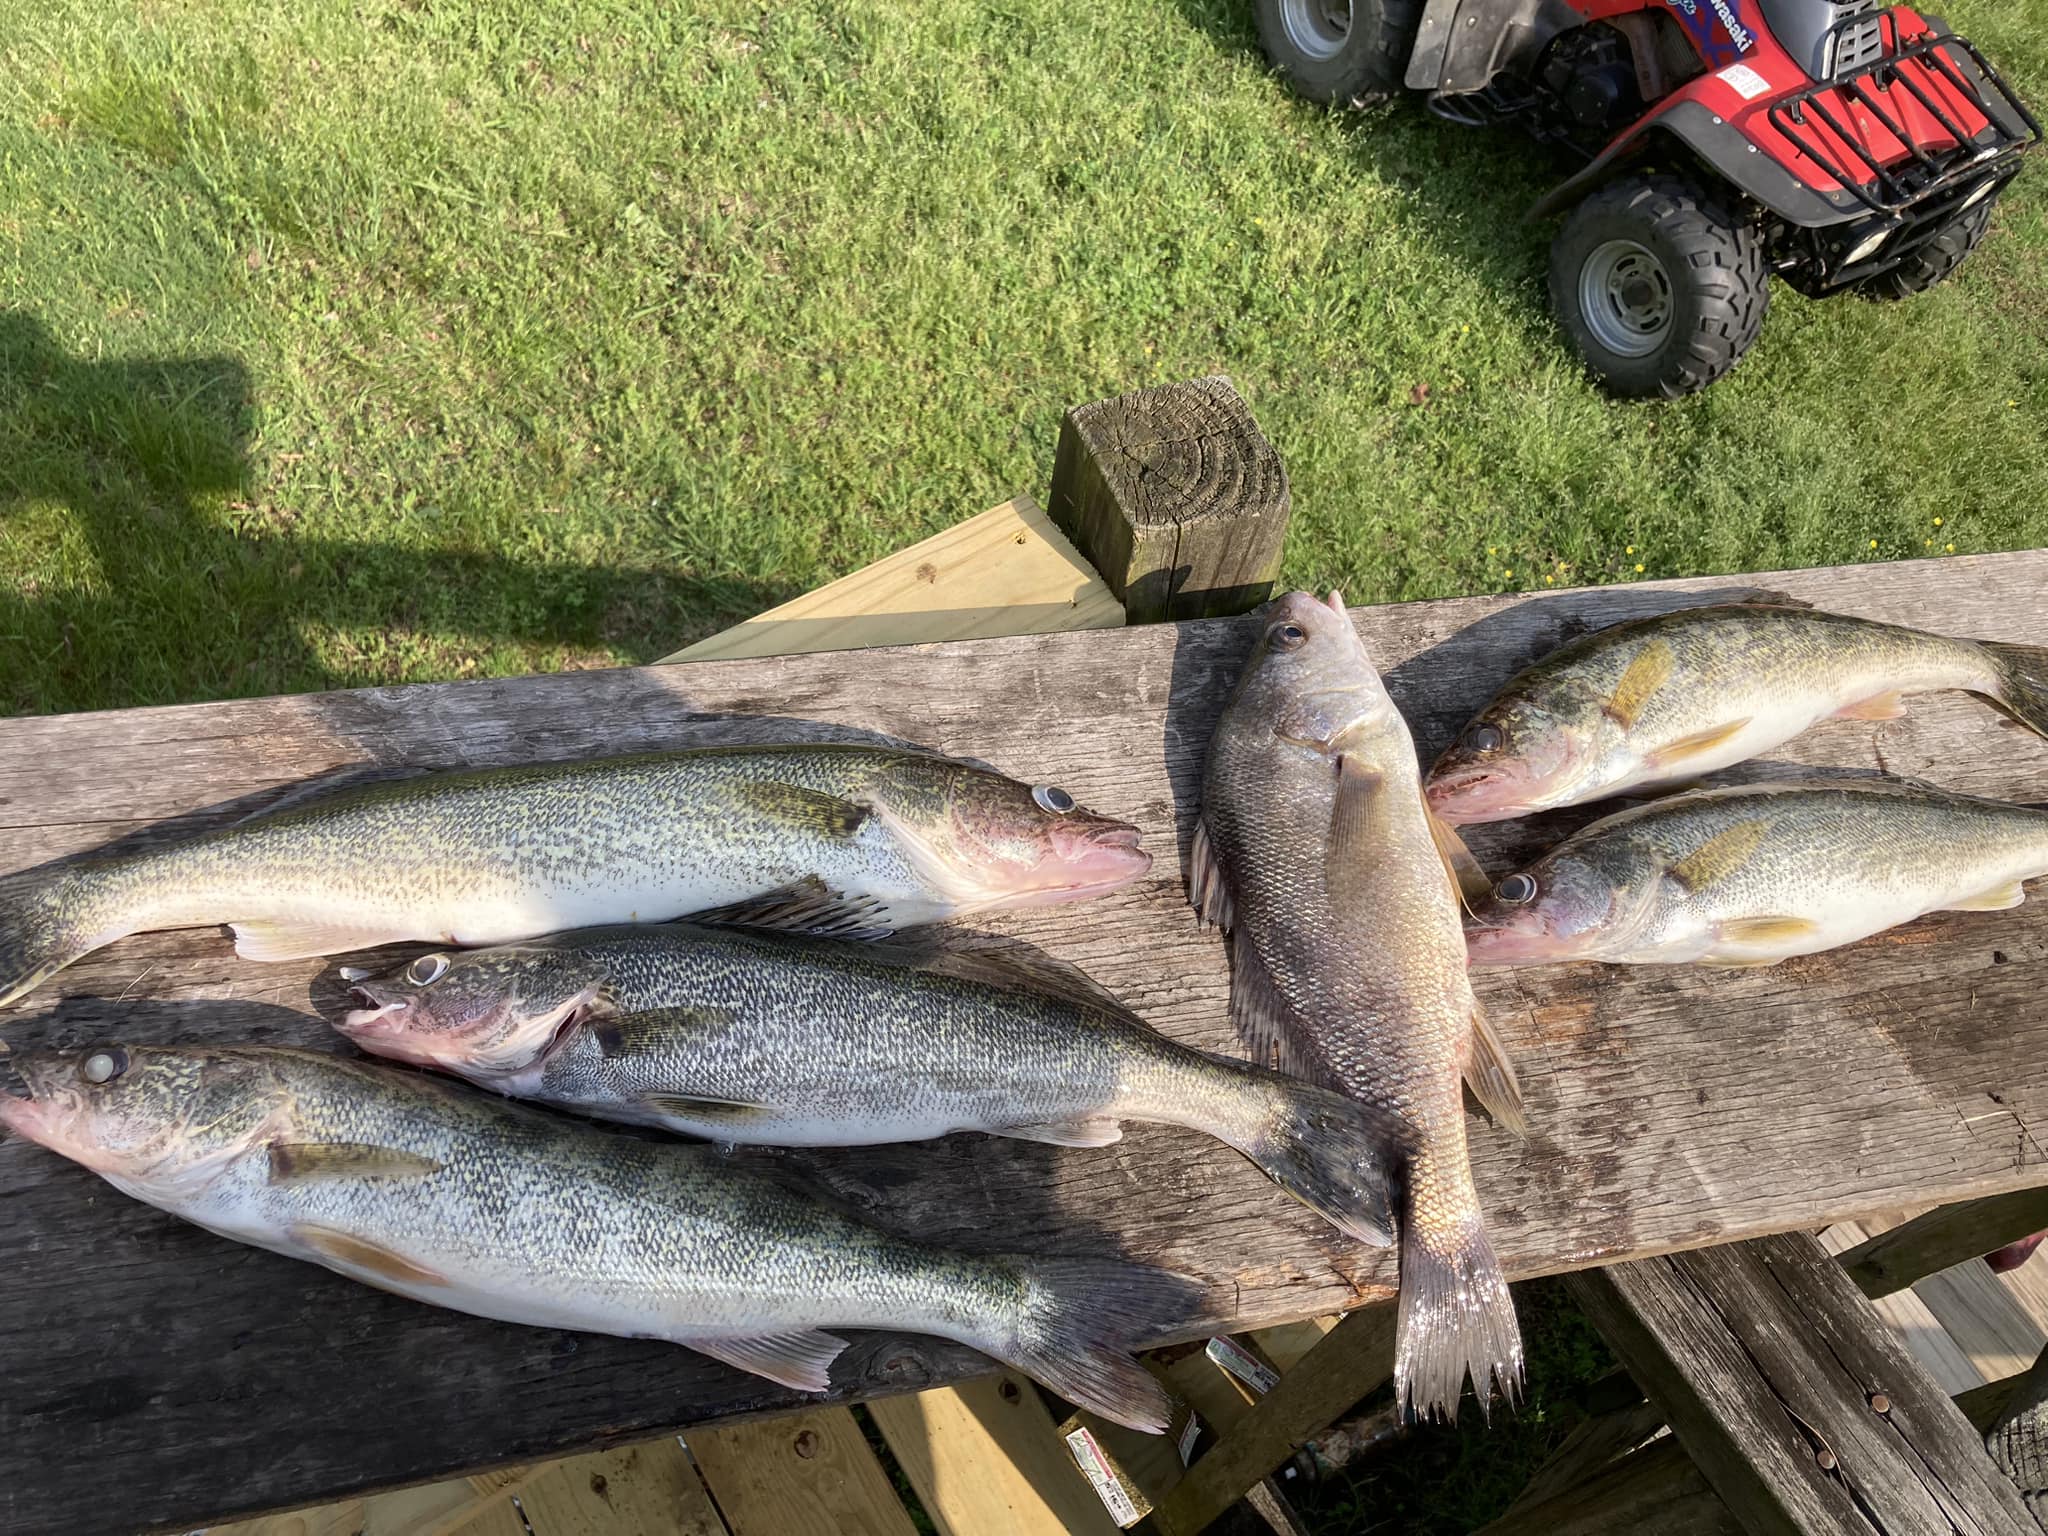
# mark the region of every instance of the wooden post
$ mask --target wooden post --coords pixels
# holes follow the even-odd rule
[[[1129,624],[1219,616],[1244,612],[1269,598],[1278,575],[1290,505],[1285,469],[1228,377],[1217,375],[1080,405],[1067,413],[1059,436],[1049,513],[1124,604]]]
[[[1965,1417],[1882,1322],[1836,1262],[1807,1234],[1788,1234],[1584,1272],[1571,1277],[1572,1290],[1633,1377],[1668,1419],[1680,1443],[1733,1514],[1751,1532],[1877,1533],[1946,1531],[2038,1536],[2013,1484],[1993,1464]]]
[[[1839,1255],[1839,1262],[1867,1297],[1876,1298],[1894,1293],[1934,1273],[1998,1249],[2048,1227],[2048,1185],[1940,1207],[1871,1238]]]

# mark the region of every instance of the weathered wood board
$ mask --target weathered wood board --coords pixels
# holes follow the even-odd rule
[[[645,1436],[677,1425],[788,1408],[794,1395],[678,1348],[488,1323],[419,1306],[203,1233],[134,1203],[39,1148],[0,1146],[0,1219],[10,1303],[0,1314],[0,1530],[87,1532],[166,1527]],[[878,731],[981,757],[1139,823],[1160,859],[1151,878],[1110,899],[987,922],[1080,965],[1178,1039],[1228,1049],[1224,950],[1186,909],[1182,873],[1205,742],[1254,627],[1228,620],[927,647],[706,663],[0,723],[0,868],[14,868],[126,838],[177,835],[258,809],[305,780],[346,770],[413,771],[778,736],[792,719]],[[1480,974],[1479,989],[1517,1055],[1535,1133],[1526,1146],[1474,1121],[1474,1166],[1497,1246],[1513,1275],[1556,1271],[2048,1181],[2036,1127],[2048,1107],[2048,922],[2032,902],[2009,912],[1941,915],[1852,949],[1764,971],[1580,968]],[[1350,1247],[1222,1147],[1187,1133],[1144,1127],[1095,1152],[964,1136],[925,1146],[753,1157],[809,1173],[871,1219],[970,1247],[1130,1254],[1207,1280],[1207,1307],[1161,1332],[1178,1338],[1305,1318],[1388,1295],[1393,1256]],[[1770,589],[1880,618],[2048,643],[2048,553],[1362,609],[1356,620],[1428,754],[1517,666],[1587,627],[1691,602]],[[280,1040],[341,1049],[315,1014],[341,1004],[332,964],[245,964],[214,929],[124,940],[0,1014],[4,1039]],[[1970,699],[1943,695],[1888,723],[1832,721],[1781,752],[1778,761],[1910,774],[2009,799],[2048,795],[2048,748]],[[837,1397],[911,1390],[985,1369],[965,1348],[864,1334],[834,1371]],[[1497,869],[1586,818],[1577,812],[1479,832],[1474,848]]]

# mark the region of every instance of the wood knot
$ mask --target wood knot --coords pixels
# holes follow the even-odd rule
[[[819,1446],[819,1438],[815,1431],[806,1428],[795,1437],[793,1448],[798,1458],[811,1459],[816,1456]]]
[[[936,565],[931,562],[927,561],[919,564],[916,568],[914,574],[916,580],[926,584],[935,584],[940,573]]]
[[[1020,1396],[1019,1388],[1014,1381],[1005,1379],[1000,1382],[998,1389],[999,1397],[1006,1402],[1017,1402]]]

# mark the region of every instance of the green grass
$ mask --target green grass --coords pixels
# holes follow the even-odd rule
[[[885,0],[875,5],[453,0],[147,3],[122,15],[76,0],[0,0],[0,710],[59,710],[644,660],[1047,479],[1059,413],[1070,403],[1213,369],[1232,373],[1290,466],[1297,508],[1287,576],[1367,601],[1614,579],[2048,543],[2048,170],[2031,166],[1957,283],[1899,308],[1778,294],[1762,343],[1733,377],[1697,400],[1654,408],[1607,401],[1579,375],[1542,299],[1544,229],[1517,217],[1555,165],[1516,137],[1454,129],[1415,110],[1331,115],[1296,102],[1260,67],[1243,0]],[[1951,13],[2038,103],[2048,101],[2048,40],[2025,7],[1958,0]]]

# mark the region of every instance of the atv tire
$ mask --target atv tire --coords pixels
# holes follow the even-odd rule
[[[1985,236],[1998,195],[1994,193],[1952,217],[1898,267],[1867,278],[1855,286],[1860,293],[1870,298],[1888,301],[1906,299],[1947,279]]]
[[[1263,50],[1296,93],[1312,101],[1341,106],[1361,107],[1379,103],[1402,91],[1405,67],[1419,27],[1424,0],[1255,0],[1256,22]]]
[[[1594,374],[1613,392],[1622,396],[1674,398],[1699,391],[1727,373],[1754,341],[1766,316],[1769,295],[1764,240],[1754,221],[1736,214],[1696,181],[1670,174],[1637,174],[1609,181],[1573,209],[1551,245],[1549,284],[1554,313]]]

